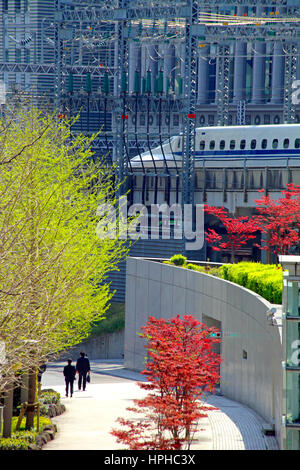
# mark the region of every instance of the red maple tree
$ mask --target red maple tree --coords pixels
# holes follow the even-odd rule
[[[235,262],[235,255],[236,251],[246,244],[248,240],[257,238],[256,237],[255,233],[260,230],[260,226],[259,219],[255,217],[248,217],[244,216],[236,217],[230,217],[228,211],[223,207],[217,207],[205,205],[203,210],[208,213],[215,216],[220,220],[226,231],[227,240],[222,242],[222,236],[213,229],[209,228],[207,232],[205,232],[207,242],[212,245],[212,249],[218,251],[225,249],[230,251],[231,255],[231,262]]]
[[[135,406],[127,409],[144,416],[138,420],[118,418],[118,422],[127,429],[113,429],[110,433],[116,437],[118,442],[128,445],[131,450],[177,450],[185,447],[189,449],[198,420],[206,415],[207,408],[201,400],[206,392],[213,392],[215,386],[219,381],[220,356],[214,350],[214,344],[220,342],[216,335],[218,330],[199,322],[193,316],[187,315],[182,319],[178,316],[168,320],[152,318],[150,316],[141,336],[148,341],[146,345],[148,356],[146,368],[142,373],[147,376],[148,381],[144,383],[138,383],[140,387],[150,392],[145,398],[134,401]]]
[[[262,195],[260,199],[256,199],[255,201],[259,215],[261,230],[266,236],[264,246],[259,246],[262,250],[266,250],[272,252],[276,255],[289,253],[290,249],[299,243],[300,211],[300,186],[291,183],[287,185],[287,189],[281,191],[283,196],[277,200],[271,199],[269,195]],[[264,193],[264,189],[258,192]]]

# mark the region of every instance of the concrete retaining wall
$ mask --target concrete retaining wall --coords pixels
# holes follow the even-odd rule
[[[90,359],[119,359],[123,358],[124,352],[124,330],[112,333],[100,335],[95,337],[89,338],[88,340],[77,345],[65,352],[60,355],[60,360],[67,360],[70,356],[74,361],[78,358],[81,351],[84,351]]]
[[[278,441],[280,435],[282,388],[282,352],[280,327],[271,325],[265,313],[273,306],[268,301],[248,290],[230,282],[197,272],[152,261],[128,257],[126,277],[126,313],[124,350],[126,367],[140,371],[144,366],[145,349],[143,341],[137,334],[145,324],[149,315],[166,319],[178,315],[191,314],[201,321],[208,320],[212,325],[221,326],[222,335],[221,354],[224,359],[221,366],[221,393],[226,396],[249,406],[261,415],[267,422],[275,425]],[[280,306],[275,306],[280,310]]]

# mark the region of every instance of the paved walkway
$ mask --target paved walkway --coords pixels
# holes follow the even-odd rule
[[[51,387],[61,393],[62,401],[66,406],[66,412],[52,420],[57,424],[58,430],[55,439],[44,446],[43,450],[105,450],[124,449],[124,444],[117,444],[115,438],[109,433],[113,427],[120,428],[116,422],[118,417],[132,417],[132,413],[127,411],[127,407],[132,405],[132,399],[144,397],[147,392],[138,387],[137,382],[145,379],[139,374],[125,369],[121,361],[100,360],[91,362],[91,381],[85,392],[75,390],[72,398],[65,398],[62,374],[63,362],[49,365],[43,377],[42,388]],[[201,420],[194,444],[190,450],[274,450],[279,449],[274,436],[265,436],[262,432],[263,419],[249,408],[231,400],[219,395],[209,395],[206,404],[220,409],[207,411],[208,417]]]

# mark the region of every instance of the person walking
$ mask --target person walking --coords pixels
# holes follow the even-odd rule
[[[78,389],[81,390],[81,384],[84,392],[86,388],[87,377],[87,374],[90,373],[90,366],[89,359],[86,357],[84,352],[80,352],[80,356],[77,361],[76,366],[76,372],[78,375]]]
[[[72,359],[68,359],[67,363],[69,364],[65,366],[63,372],[65,378],[66,390],[66,397],[68,397],[68,392],[70,387],[70,397],[72,397],[73,393],[73,386],[76,375],[76,371],[75,366],[71,365],[72,363]]]

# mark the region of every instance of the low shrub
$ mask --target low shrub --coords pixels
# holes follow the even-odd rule
[[[13,433],[11,437],[13,439],[20,439],[25,440],[29,443],[35,443],[36,435],[37,434],[31,431],[17,431]]]
[[[187,258],[184,256],[180,254],[175,254],[177,255],[173,255],[170,259],[170,262],[177,266],[182,266],[186,264]]]
[[[200,272],[204,272],[204,269],[200,266],[194,265],[196,264],[188,263],[185,267],[190,270],[192,270]]]
[[[45,389],[47,390],[42,390],[40,397],[40,402],[44,404],[55,404],[59,403],[60,399],[60,394],[57,392],[53,390]]]
[[[20,438],[0,438],[0,450],[28,450],[28,444],[29,444],[28,440]]]

